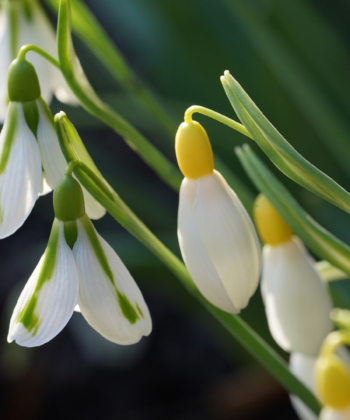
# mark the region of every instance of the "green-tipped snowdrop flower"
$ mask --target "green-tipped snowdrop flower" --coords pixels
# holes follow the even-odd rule
[[[261,285],[261,289],[271,334],[280,347],[289,352],[297,352],[311,356],[316,356],[324,339],[333,328],[329,315],[332,305],[327,286],[321,279],[314,266],[314,262],[301,241],[294,235],[290,228],[270,203],[265,196],[261,194],[257,198],[254,209],[254,213],[257,229],[261,238],[266,244],[263,250],[263,267]]]
[[[20,48],[24,45],[29,44],[33,44],[41,48],[56,58],[57,56],[56,38],[55,33],[44,11],[36,0],[2,0],[0,11],[0,53],[1,57],[0,66],[0,122],[4,121],[5,116],[8,103],[8,96],[6,80],[10,63],[15,59]],[[51,101],[53,93],[61,101],[76,105],[77,100],[68,87],[60,71],[42,57],[35,53],[29,52],[28,57],[33,64],[37,72],[39,78],[42,91],[42,96],[46,102]]]
[[[33,65],[24,59],[17,59],[10,66],[8,80],[9,103],[6,120],[0,135],[0,238],[7,237],[17,230],[24,222],[30,213],[39,194],[47,193],[52,190],[65,172],[66,162],[60,148],[54,126],[53,117],[47,105],[41,96],[39,82]],[[87,212],[89,216],[96,219],[102,217],[106,211],[84,190],[84,194],[87,200]]]
[[[245,209],[236,195],[219,172],[214,170],[213,154],[207,134],[204,129],[199,123],[193,121],[181,123],[176,136],[176,153],[179,166],[185,177],[181,186],[178,219],[178,237],[183,259],[197,287],[209,302],[223,310],[232,313],[237,313],[247,305],[250,298],[257,288],[260,272],[260,247],[255,229]]]
[[[151,319],[148,308],[138,287],[125,266],[115,252],[97,232],[85,212],[83,194],[79,183],[68,173],[58,184],[54,192],[54,202],[55,218],[47,247],[45,252],[23,290],[12,315],[8,337],[9,342],[15,341],[22,346],[31,347],[42,345],[56,336],[65,326],[74,312],[74,308],[78,304],[82,314],[89,324],[104,337],[113,342],[126,345],[138,342],[142,337],[150,334],[152,327]]]

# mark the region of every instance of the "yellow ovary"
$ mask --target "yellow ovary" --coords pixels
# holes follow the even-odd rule
[[[177,160],[181,171],[186,178],[193,179],[197,179],[203,176],[211,174],[214,169],[214,164],[212,148],[207,134],[203,127],[197,122],[193,121],[189,123],[184,122],[180,125],[175,138],[175,148]]]
[[[325,405],[338,410],[343,409],[350,405],[350,376],[346,365],[339,357],[335,355],[324,357],[320,357],[316,363],[315,368],[315,378],[317,390]]]
[[[293,233],[291,229],[272,205],[263,194],[260,194],[255,201],[254,208],[254,217],[256,226],[259,234],[263,242],[272,246],[277,246],[292,239]]]

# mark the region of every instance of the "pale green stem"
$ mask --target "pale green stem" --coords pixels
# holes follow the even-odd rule
[[[56,67],[60,69],[60,63],[53,57],[45,51],[35,45],[28,44],[28,45],[23,46],[19,51],[18,55],[18,59],[25,59],[26,53],[30,51],[31,51],[35,52],[43,57],[52,64]]]
[[[345,279],[349,278],[349,275],[343,271],[329,263],[328,261],[320,261],[316,263],[315,262],[315,267],[321,277],[324,281],[328,282]]]
[[[223,115],[210,109],[200,106],[195,105],[187,109],[185,113],[185,123],[192,123],[192,115],[195,113],[199,113],[221,122],[223,124],[228,126],[250,138],[253,139],[251,135],[245,127],[245,126]]]
[[[335,331],[329,334],[325,340],[321,348],[320,355],[320,357],[328,357],[334,354],[339,346],[346,345],[350,345],[350,333],[346,331],[340,330],[339,331]]]

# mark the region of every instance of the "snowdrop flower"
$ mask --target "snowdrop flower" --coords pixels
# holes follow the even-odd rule
[[[67,172],[57,186],[54,193],[54,203],[55,217],[47,248],[21,294],[11,318],[8,338],[9,342],[15,341],[22,346],[31,347],[42,345],[56,336],[64,327],[70,319],[77,304],[86,321],[105,338],[115,343],[127,345],[138,342],[142,337],[151,334],[152,324],[148,308],[138,287],[125,266],[115,252],[97,232],[85,212],[83,194],[79,183]]]
[[[41,48],[57,59],[56,36],[51,24],[37,0],[18,0],[16,1],[6,0],[2,2],[0,12],[0,52],[1,56],[0,69],[0,122],[4,122],[8,102],[7,85],[6,83],[9,65],[16,57],[19,50],[23,45],[29,44],[33,44]],[[50,102],[54,93],[60,101],[72,104],[78,104],[77,100],[68,87],[60,71],[42,57],[35,53],[29,51],[28,56],[31,62],[33,63],[39,78],[42,90],[42,96],[46,102]]]
[[[314,263],[301,241],[296,237],[288,226],[264,195],[259,195],[256,201],[254,212],[256,225],[261,238],[266,244],[263,249],[263,267],[261,285],[261,290],[265,306],[270,332],[275,340],[285,351],[296,352],[311,356],[316,356],[324,339],[333,327],[329,315],[332,305],[327,285],[323,283],[319,275],[314,267]]]
[[[5,238],[17,230],[24,222],[32,210],[39,193],[43,194],[52,190],[63,175],[66,167],[66,162],[60,148],[54,127],[53,117],[47,105],[41,96],[39,82],[33,65],[24,59],[15,59],[10,67],[8,80],[9,102],[6,120],[0,135],[0,238]],[[105,209],[98,203],[84,190],[84,194],[88,202],[87,211],[92,218],[101,218],[105,213]]]
[[[195,121],[188,123],[184,122],[180,125],[176,137],[176,153],[179,166],[185,177],[181,186],[178,219],[178,236],[181,252],[185,263],[197,287],[207,300],[224,311],[232,313],[238,313],[247,306],[249,299],[257,288],[260,272],[260,247],[255,229],[247,213],[239,199],[219,172],[214,170],[213,154],[208,137],[203,127]]]

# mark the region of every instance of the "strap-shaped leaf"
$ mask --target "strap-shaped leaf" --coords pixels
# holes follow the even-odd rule
[[[223,86],[228,97],[237,115],[256,142],[281,172],[302,186],[323,198],[347,212],[350,213],[350,194],[332,179],[318,169],[299,154],[266,118],[240,85],[230,74],[229,72],[225,72],[225,77],[222,77]]]
[[[287,190],[268,169],[251,149],[248,145],[244,145],[243,148],[237,148],[236,153],[248,175],[258,190],[265,194],[268,199],[294,231],[313,252],[321,258],[326,260],[335,266],[349,274],[350,274],[350,247],[341,241],[321,226],[306,213]]]

